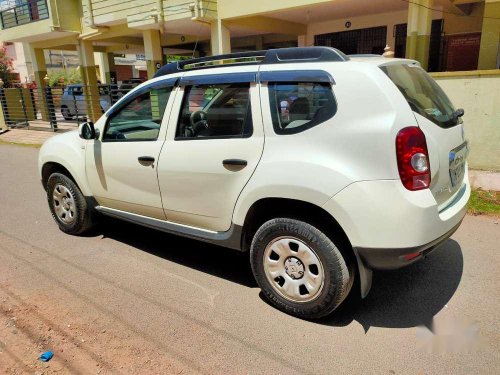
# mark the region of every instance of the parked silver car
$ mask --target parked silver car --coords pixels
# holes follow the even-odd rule
[[[76,117],[86,117],[87,113],[87,103],[85,99],[83,84],[70,84],[64,90],[61,99],[61,113],[65,120],[70,120]],[[111,106],[110,85],[99,85],[99,101],[101,109],[103,113]]]

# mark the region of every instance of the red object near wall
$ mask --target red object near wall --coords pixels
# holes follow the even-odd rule
[[[147,72],[146,70],[139,70],[139,78],[140,78],[144,81],[146,81],[148,79]]]
[[[128,80],[133,77],[132,76],[132,66],[128,65],[115,65],[116,73],[116,80],[121,82],[122,81]]]
[[[447,71],[459,71],[476,70],[477,68],[479,54],[481,33],[467,33],[469,34],[450,35],[446,37],[446,45],[445,54],[446,58],[445,69]]]

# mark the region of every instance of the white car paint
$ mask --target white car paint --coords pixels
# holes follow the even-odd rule
[[[103,143],[102,138],[109,110],[95,125],[102,139],[83,141],[74,133],[54,137],[45,143],[40,151],[40,172],[47,162],[59,163],[68,169],[85,195],[94,197],[101,206],[131,213],[144,222],[150,218],[159,225],[163,222],[222,235],[234,225],[243,226],[249,210],[256,202],[266,198],[287,198],[310,203],[327,211],[339,224],[346,234],[353,248],[395,249],[425,245],[445,235],[455,228],[463,218],[470,193],[467,171],[459,186],[447,189],[449,178],[447,161],[449,151],[464,142],[462,124],[446,130],[413,112],[397,88],[379,67],[385,65],[418,63],[407,59],[353,58],[348,62],[314,63],[305,62],[270,65],[246,65],[196,70],[155,78],[137,87],[121,99],[115,106],[120,104],[146,85],[174,77],[249,72],[319,70],[327,71],[334,79],[333,91],[338,107],[337,113],[322,124],[295,135],[277,135],[272,126],[267,83],[251,83],[253,134],[248,138],[230,139],[174,140],[184,88],[176,87],[170,96],[157,140],[153,142]],[[410,192],[401,184],[396,157],[395,140],[399,131],[408,126],[420,127],[426,136],[432,175],[431,188]],[[227,170],[220,162],[227,158],[246,159],[248,166],[240,171]],[[137,163],[137,156],[150,155],[155,157],[155,164],[148,169]],[[358,257],[359,268],[364,267]]]

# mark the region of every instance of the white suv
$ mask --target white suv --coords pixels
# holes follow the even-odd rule
[[[43,145],[39,157],[40,174],[54,220],[65,233],[80,234],[91,227],[98,213],[250,253],[252,270],[259,285],[274,306],[295,316],[312,319],[326,316],[341,304],[352,288],[364,298],[370,289],[372,270],[394,269],[413,263],[445,240],[461,225],[470,193],[466,160],[468,149],[461,118],[463,110],[455,110],[444,92],[415,61],[377,56],[348,56],[332,48],[308,47],[225,55],[166,64],[154,77],[127,94],[96,122],[80,125],[80,131],[53,137]]]

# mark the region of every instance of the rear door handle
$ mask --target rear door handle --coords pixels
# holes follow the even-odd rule
[[[225,166],[241,166],[243,167],[247,165],[247,161],[246,160],[238,159],[226,159],[221,163]]]
[[[155,159],[154,157],[148,156],[142,156],[138,157],[139,164],[140,163],[144,165],[149,165],[153,163],[154,163]]]

